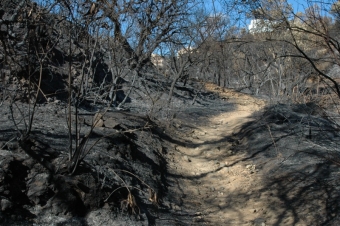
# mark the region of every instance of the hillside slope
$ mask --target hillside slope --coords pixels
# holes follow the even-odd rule
[[[86,157],[76,174],[69,176],[67,172],[67,154],[65,145],[68,141],[67,128],[65,121],[65,104],[56,102],[38,105],[31,137],[33,152],[56,166],[57,170],[51,175],[36,155],[28,155],[18,144],[8,103],[4,101],[1,110],[0,152],[1,170],[0,190],[1,200],[0,220],[2,224],[31,225],[225,225],[339,225],[339,186],[339,162],[338,145],[340,141],[337,124],[325,116],[325,112],[313,104],[295,105],[277,105],[267,106],[263,100],[231,90],[207,84],[199,103],[177,109],[174,120],[167,121],[155,121],[135,112],[121,112],[110,109],[103,117],[103,124],[94,130],[89,143],[101,140]],[[82,134],[87,132],[94,112],[80,109]],[[20,128],[24,128],[21,111],[27,111],[27,104],[19,104],[13,115]],[[138,208],[133,209],[126,204],[127,192],[126,186],[130,187]],[[153,191],[158,195],[154,200]]]

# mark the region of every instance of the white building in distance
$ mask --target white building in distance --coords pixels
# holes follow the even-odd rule
[[[272,28],[273,22],[269,21],[270,20],[260,19],[253,19],[250,21],[250,25],[248,27],[249,32],[252,33],[256,33],[269,32],[273,30]]]
[[[161,68],[164,66],[164,57],[163,57],[160,55],[152,53],[151,56],[151,61],[156,67]]]
[[[196,50],[195,49],[194,47],[186,47],[188,48],[183,48],[179,50],[178,49],[177,56],[178,57],[179,57],[185,54],[192,53]]]

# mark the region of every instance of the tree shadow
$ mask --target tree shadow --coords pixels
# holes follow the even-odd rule
[[[279,105],[266,107],[258,120],[245,124],[236,136],[240,144],[234,147],[235,152],[243,150],[247,156],[240,161],[250,160],[257,168],[262,177],[263,188],[258,193],[262,194],[270,191],[275,198],[267,198],[266,203],[267,208],[271,208],[275,216],[268,220],[273,225],[294,225],[298,224],[317,225],[330,225],[338,224],[340,210],[338,202],[340,195],[337,183],[339,179],[339,165],[337,161],[340,157],[337,146],[340,142],[338,125],[319,114],[315,105]],[[269,216],[262,214],[263,219]]]
[[[207,145],[200,151],[191,156],[212,160],[229,159],[227,164],[222,164],[207,172],[199,173],[195,175],[190,174],[182,175],[169,174],[170,178],[192,181],[204,179],[217,173],[222,173],[228,177],[219,179],[228,181],[229,168],[240,165],[249,164],[254,165],[254,172],[260,180],[261,186],[251,191],[236,190],[223,197],[213,196],[200,201],[213,207],[211,214],[217,214],[221,212],[232,213],[241,221],[245,218],[240,209],[247,208],[245,203],[251,199],[262,204],[260,209],[255,210],[252,223],[261,222],[271,225],[338,225],[340,221],[340,206],[338,202],[340,195],[338,183],[340,178],[338,145],[340,144],[339,131],[337,124],[318,112],[314,105],[284,105],[280,104],[264,108],[261,113],[256,113],[251,116],[252,120],[242,125],[239,131],[229,136],[223,137],[219,140],[209,141],[198,144],[187,143],[180,139],[181,143],[172,137],[165,137],[171,142],[176,141],[176,144],[193,148]],[[228,143],[234,154],[230,157],[223,151],[211,157],[204,156],[204,151],[216,146],[222,142]],[[209,219],[208,214],[204,220],[208,224],[217,219]],[[226,225],[238,224],[239,222],[225,221]],[[217,198],[224,204],[218,206]]]

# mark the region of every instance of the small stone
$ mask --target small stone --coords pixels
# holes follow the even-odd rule
[[[246,165],[246,169],[250,170],[250,173],[254,173],[256,168],[256,166],[254,165]]]
[[[181,211],[181,207],[177,205],[174,205],[173,208],[175,211]]]
[[[181,128],[182,128],[181,124],[177,123],[174,124],[175,127],[180,129]]]
[[[184,155],[183,158],[184,161],[191,162],[191,158],[190,160],[189,157],[186,155]]]
[[[193,218],[194,222],[200,222],[204,221],[203,217],[202,216],[198,216]]]
[[[118,121],[112,118],[107,118],[106,120],[105,118],[104,125],[104,126],[110,128],[114,128],[120,124],[121,123],[117,122]]]
[[[1,210],[4,211],[5,211],[11,208],[12,206],[12,202],[10,202],[10,201],[6,199],[2,199],[1,202]]]

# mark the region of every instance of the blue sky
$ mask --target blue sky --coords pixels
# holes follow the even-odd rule
[[[330,16],[329,12],[328,11],[333,2],[335,2],[338,0],[287,0],[288,3],[292,6],[294,13],[301,12],[305,12],[305,9],[309,7],[314,4],[322,5],[321,8],[327,10],[323,10],[322,14],[329,16]],[[209,0],[204,2],[207,12],[211,14],[217,13],[216,14],[222,13],[231,18],[236,16],[242,15],[240,14],[234,10],[230,10],[228,11],[223,5],[222,7],[218,0]],[[250,19],[245,17],[243,17],[238,21],[236,26],[246,28],[250,23]],[[244,14],[246,12],[243,12],[243,16]],[[228,0],[226,0],[227,3]]]
[[[305,5],[305,1],[293,0],[288,0],[287,2],[292,5],[293,8],[295,13],[298,12],[304,11],[304,6],[302,5]]]

